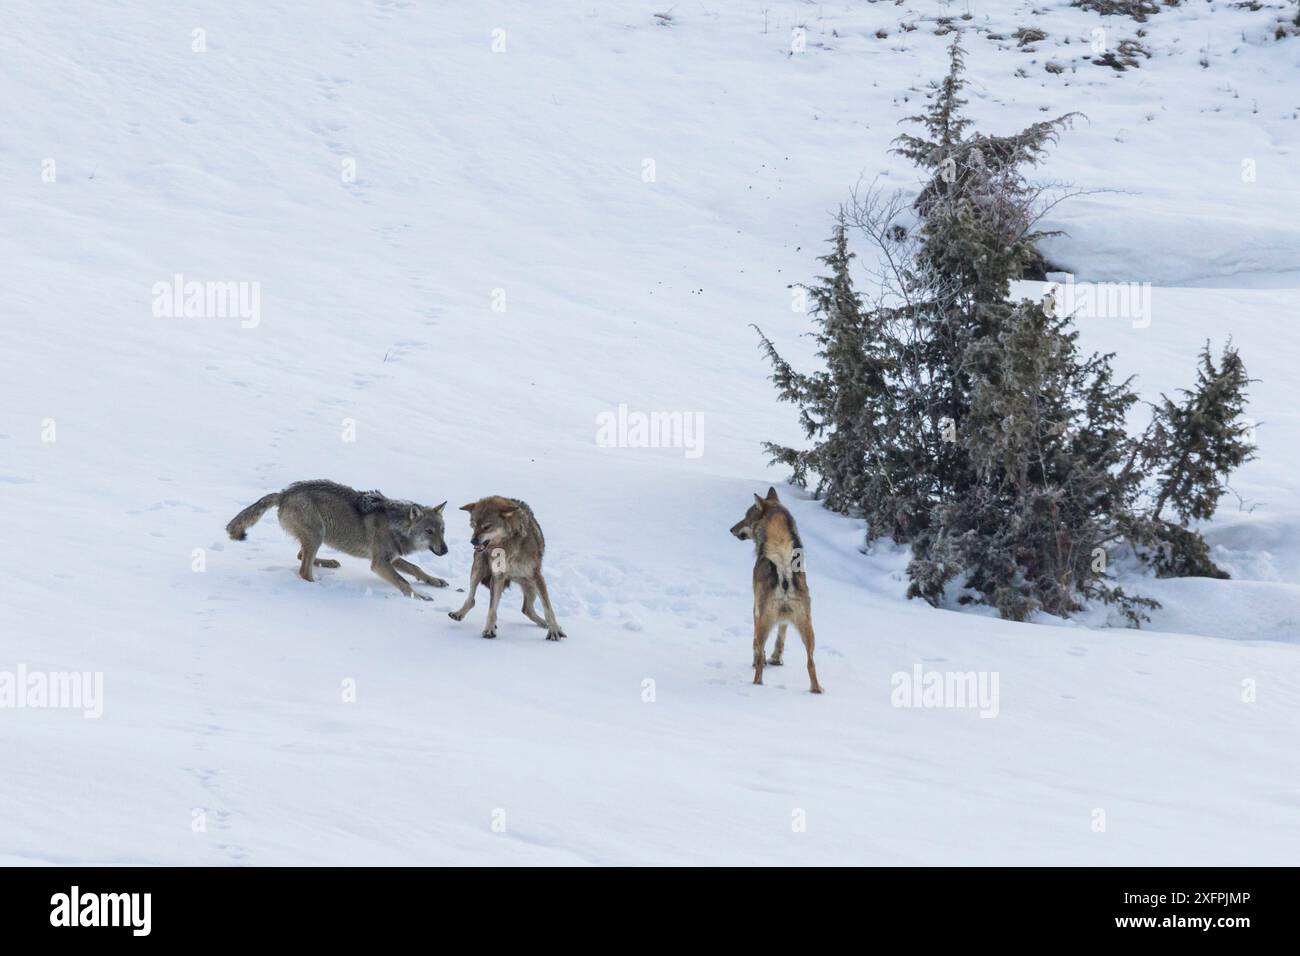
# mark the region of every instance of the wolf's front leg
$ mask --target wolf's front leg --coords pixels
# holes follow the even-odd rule
[[[497,613],[500,600],[508,579],[503,575],[492,575],[490,586],[491,591],[489,611],[482,635],[485,638],[495,638],[497,634]]]
[[[390,562],[377,558],[372,561],[371,568],[376,574],[396,587],[407,597],[413,597],[427,601],[432,599],[414,591],[406,580],[400,576]]]
[[[421,582],[436,587],[448,587],[448,581],[430,575],[414,563],[399,557],[392,561],[394,567],[411,575]]]
[[[470,582],[466,599],[461,608],[455,611],[448,612],[449,617],[460,622],[475,605],[475,596],[478,588],[486,576],[486,563],[480,560],[480,555],[475,555],[472,565]]]

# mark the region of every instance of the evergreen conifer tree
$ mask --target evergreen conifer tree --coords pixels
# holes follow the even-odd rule
[[[912,543],[909,595],[937,604],[960,578],[964,600],[991,604],[1005,617],[1021,621],[1036,610],[1067,616],[1091,598],[1116,605],[1136,625],[1157,602],[1125,593],[1110,577],[1108,554],[1125,543],[1163,574],[1221,574],[1190,522],[1210,517],[1225,490],[1227,473],[1249,459],[1253,450],[1242,417],[1249,378],[1230,344],[1216,366],[1206,345],[1195,385],[1178,403],[1163,396],[1150,427],[1140,438],[1127,435],[1125,420],[1137,398],[1128,380],[1116,381],[1110,354],[1081,354],[1071,318],[1040,302],[1011,300],[1011,282],[1041,268],[1040,191],[1025,177],[1072,117],[1040,122],[1012,136],[972,135],[962,109],[963,50],[953,41],[948,74],[917,121],[923,134],[899,136],[897,149],[928,175],[913,207],[919,223],[912,236],[900,225],[897,204],[854,203],[848,218],[842,213],[823,262],[830,273],[809,289],[822,369],[809,375],[795,371],[759,331],[780,397],[799,406],[801,424],[814,446],[806,452],[768,443],[774,461],[789,464],[799,485],[817,474],[816,492],[830,509],[867,518],[869,539],[883,535]],[[854,288],[847,224],[859,228],[887,264],[889,290],[868,306]]]
[[[811,301],[810,313],[817,327],[813,334],[826,368],[807,376],[796,372],[780,357],[771,341],[759,331],[763,347],[773,365],[780,398],[800,405],[800,422],[807,436],[816,440],[812,449],[803,452],[770,443],[764,445],[775,461],[791,465],[796,483],[803,484],[810,469],[820,477],[815,491],[834,511],[851,512],[868,496],[867,454],[880,443],[884,416],[880,399],[888,393],[888,356],[853,287],[849,268],[854,255],[848,251],[846,226],[842,220],[836,224],[829,253],[819,258],[830,273],[805,289]]]

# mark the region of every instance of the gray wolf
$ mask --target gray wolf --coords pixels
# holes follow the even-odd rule
[[[495,639],[498,606],[503,592],[512,583],[519,584],[523,592],[522,612],[532,621],[547,630],[546,640],[558,641],[566,636],[556,621],[541,568],[545,544],[541,529],[528,505],[520,500],[491,495],[459,509],[469,512],[474,553],[467,599],[460,609],[448,613],[452,619],[459,621],[475,606],[475,595],[480,584],[490,589],[490,604],[482,637]],[[533,604],[540,596],[545,617],[537,615]]]
[[[761,685],[765,663],[770,666],[781,666],[788,623],[794,624],[804,642],[811,693],[822,693],[814,662],[815,638],[811,620],[811,600],[803,567],[803,550],[793,516],[780,502],[775,488],[771,486],[765,499],[754,494],[755,501],[740,522],[729,529],[739,540],[754,540],[756,559],[752,577],[754,598],[753,684]],[[765,660],[767,639],[774,625],[778,628],[775,650],[771,658]]]
[[[299,575],[308,582],[314,581],[312,567],[339,568],[337,560],[316,559],[317,551],[323,544],[352,556],[370,559],[372,571],[410,597],[432,600],[416,591],[397,571],[405,571],[419,581],[435,587],[447,587],[447,581],[430,575],[402,556],[426,549],[440,556],[448,554],[444,536],[443,503],[433,507],[388,498],[378,491],[361,492],[328,480],[295,482],[280,492],[268,494],[236,515],[225,528],[232,540],[244,540],[248,529],[271,507],[276,506],[281,526],[299,541]]]

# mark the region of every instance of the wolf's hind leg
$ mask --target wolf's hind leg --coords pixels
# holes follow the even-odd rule
[[[778,625],[774,651],[767,661],[767,665],[772,666],[783,666],[783,654],[788,626],[787,622],[783,621]]]
[[[298,558],[300,562],[299,576],[309,582],[314,582],[313,567],[321,565],[316,560],[316,555],[324,540],[324,526],[319,514],[309,505],[299,500],[293,498],[281,502],[278,513],[281,526],[301,543]]]
[[[815,637],[810,614],[806,613],[795,623],[806,649],[807,659],[807,667],[810,680],[810,692],[817,694],[823,693],[823,689],[819,683],[814,660]]]
[[[755,616],[753,648],[753,657],[754,675],[753,684],[758,685],[763,684],[762,677],[766,655],[765,647],[767,639],[772,629],[772,622],[769,617],[760,613]]]
[[[536,624],[542,627],[548,627],[547,621],[537,613],[534,607],[534,603],[537,596],[537,590],[535,585],[528,581],[522,581],[521,586],[524,593],[522,609],[523,614]]]
[[[546,624],[548,631],[547,640],[557,641],[567,636],[559,625],[550,602],[547,586],[542,574],[538,571],[533,582],[542,601]]]
[[[318,565],[315,556],[322,542],[317,538],[305,533],[300,539],[301,545],[298,557],[300,561],[299,576],[309,582],[314,582],[312,568]]]
[[[448,581],[430,575],[417,565],[400,557],[393,560],[394,567],[411,575],[423,583],[436,587],[448,587]]]

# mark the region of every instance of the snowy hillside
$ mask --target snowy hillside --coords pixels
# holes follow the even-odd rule
[[[3,367],[0,398],[0,515],[9,545],[0,558],[0,673],[102,673],[102,716],[72,708],[0,707],[0,862],[9,864],[1294,863],[1300,850],[1300,375],[1300,37],[1273,38],[1284,5],[1191,1],[1138,23],[1062,3],[451,3],[326,0],[307,8],[283,2],[51,4],[14,0],[0,29]],[[1190,383],[1201,343],[1234,339],[1250,373],[1259,452],[1205,533],[1231,581],[1137,579],[1132,587],[1165,603],[1142,632],[1115,627],[1104,612],[1021,625],[905,600],[903,549],[861,554],[862,528],[782,484],[759,443],[801,441],[794,410],[776,402],[751,322],[800,362],[813,353],[788,286],[816,275],[833,211],[859,179],[911,190],[916,173],[888,147],[945,67],[948,21],[965,32],[973,118],[994,133],[1080,110],[1041,175],[1089,192],[1053,210],[1050,259],[1082,280],[1153,283],[1150,323],[1100,320],[1080,328],[1085,347],[1111,350],[1148,399]],[[408,601],[353,557],[308,584],[296,577],[295,544],[269,515],[236,544],[223,525],[258,496],[312,477],[448,507],[448,556],[412,558],[453,585]],[[752,549],[726,531],[775,482],[797,517],[807,552],[824,696],[811,696],[797,638],[762,688],[750,685]],[[462,504],[493,493],[526,499],[547,534],[546,576],[567,641],[547,643],[506,594],[496,642],[479,638],[487,602],[454,623],[473,554]],[[996,675],[996,708],[897,707],[895,676],[916,670]],[[630,413],[681,412],[700,427],[694,448],[608,447],[597,431],[623,405]],[[238,283],[247,309],[211,319],[165,315],[175,282]],[[1094,28],[1108,51],[1131,38],[1149,52],[1124,71],[1094,63]]]

